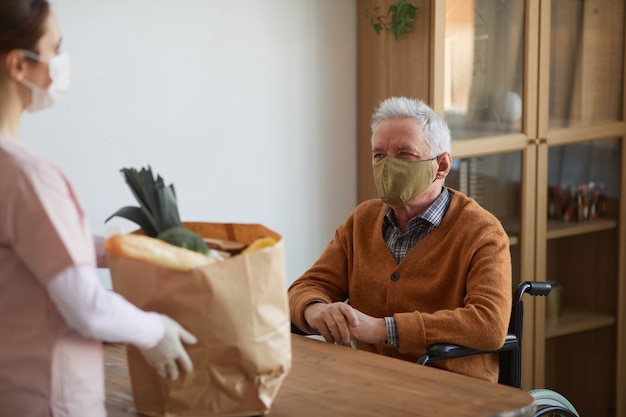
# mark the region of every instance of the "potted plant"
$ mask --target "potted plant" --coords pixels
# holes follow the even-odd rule
[[[381,7],[375,7],[371,15],[367,9],[364,16],[369,19],[371,25],[378,36],[382,30],[393,34],[396,40],[402,35],[411,31],[414,20],[419,16],[420,8],[411,0],[397,0],[397,2],[388,7],[386,14],[382,14]]]

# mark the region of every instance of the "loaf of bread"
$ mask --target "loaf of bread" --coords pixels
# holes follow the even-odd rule
[[[184,271],[207,265],[222,259],[210,252],[206,255],[184,248],[172,245],[159,239],[137,234],[117,234],[108,238],[105,242],[105,249],[107,254],[130,258],[151,263],[163,267],[177,270]]]
[[[263,249],[274,245],[277,243],[276,239],[272,237],[262,237],[257,239],[240,252],[243,254],[249,253]]]

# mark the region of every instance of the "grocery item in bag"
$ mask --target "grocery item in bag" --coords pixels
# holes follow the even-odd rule
[[[114,289],[141,309],[158,312],[172,317],[199,339],[197,344],[186,347],[194,365],[194,370],[174,381],[161,378],[136,348],[128,345],[127,352],[132,389],[137,411],[148,416],[248,416],[264,414],[269,411],[284,379],[291,368],[290,322],[286,288],[283,241],[279,234],[258,224],[239,224],[184,222],[183,226],[212,242],[218,241],[237,242],[252,249],[190,269],[175,269],[127,256],[122,253],[109,253],[108,262]]]

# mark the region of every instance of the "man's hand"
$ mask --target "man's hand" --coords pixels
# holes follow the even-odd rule
[[[307,306],[304,312],[304,316],[306,321],[311,328],[317,330],[324,338],[327,342],[336,343],[342,345],[349,345],[352,338],[350,329],[359,325],[359,320],[355,310],[350,306],[343,302],[336,302],[331,304],[319,303],[314,303]]]
[[[305,319],[311,328],[316,330],[323,336],[326,341],[343,345],[349,345],[352,338],[365,343],[381,343],[387,341],[387,330],[385,319],[373,317],[363,313],[347,304],[342,302],[337,302],[331,304],[317,303],[311,304],[306,308],[304,313]]]
[[[384,318],[376,318],[363,313],[356,309],[352,309],[356,315],[358,320],[358,326],[350,326],[349,330],[353,338],[361,342],[375,344],[385,342],[387,339],[387,327]]]

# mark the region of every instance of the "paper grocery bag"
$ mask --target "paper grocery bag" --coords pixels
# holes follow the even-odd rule
[[[174,381],[160,377],[135,347],[128,345],[127,354],[131,383],[137,411],[148,416],[247,416],[267,414],[291,366],[290,320],[286,290],[284,252],[280,235],[258,224],[183,223],[184,226],[207,238],[222,239],[248,244],[260,237],[271,236],[278,240],[277,244],[259,251],[239,255],[199,268],[184,272],[166,269],[152,264],[112,255],[108,260],[114,290],[143,310],[154,311],[170,316],[198,338],[198,344],[185,346],[194,365],[193,371]]]

